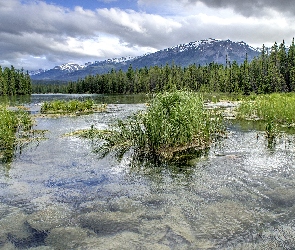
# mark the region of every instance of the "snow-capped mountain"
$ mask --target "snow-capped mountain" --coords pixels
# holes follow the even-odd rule
[[[86,67],[85,65],[81,65],[74,63],[65,63],[67,64],[63,64],[59,66],[56,66],[52,69],[56,70],[60,70],[66,72],[73,72],[79,70],[80,70]]]
[[[84,65],[80,65],[73,63],[69,63],[57,66],[52,69],[37,73],[31,74],[31,78],[34,80],[61,80],[65,81],[81,79],[88,75],[92,75],[106,73],[113,69],[126,71],[131,64],[133,68],[151,67],[156,65],[163,66],[167,64],[173,64],[185,67],[191,64],[204,65],[214,62],[221,64],[225,64],[227,60],[232,62],[235,61],[239,64],[244,62],[246,55],[249,61],[260,54],[260,49],[255,49],[244,42],[233,42],[229,40],[219,40],[210,38],[210,39],[203,40],[182,44],[168,48],[152,53],[136,57],[125,57],[109,59],[102,61],[89,62]]]

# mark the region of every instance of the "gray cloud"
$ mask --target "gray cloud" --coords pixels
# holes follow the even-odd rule
[[[91,10],[86,10],[81,7],[69,9],[39,1],[0,0],[0,64],[10,64],[23,66],[29,69],[44,67],[48,68],[67,62],[85,62],[129,55],[133,56],[187,42],[209,38],[230,39],[236,41],[243,40],[248,43],[261,45],[267,43],[280,42],[284,38],[288,44],[295,32],[292,24],[295,20],[290,17],[282,19],[279,15],[273,18],[244,17],[239,15],[227,18],[226,13],[220,16],[218,13],[226,7],[238,10],[243,8],[243,16],[251,10],[258,13],[259,6],[266,12],[266,7],[272,7],[277,10],[285,9],[272,0],[266,5],[261,1],[256,2],[252,1],[245,3],[241,1],[215,1],[211,0],[204,2],[207,6],[214,8],[220,8],[220,11],[206,9],[207,13],[199,12],[191,7],[188,15],[183,14],[186,8],[182,8],[182,15],[173,12],[169,15],[152,14],[116,8]],[[203,0],[174,0],[174,4],[186,4],[195,4]],[[141,2],[153,4],[156,0],[140,0]],[[173,8],[177,10],[178,6]],[[169,12],[168,8],[164,10]],[[164,0],[162,4],[166,4]]]
[[[236,12],[242,14],[246,16],[251,16],[256,15],[254,16],[264,15],[270,10],[274,10],[278,12],[286,13],[291,14],[295,14],[295,1],[291,0],[277,1],[279,0],[246,0],[248,1],[242,0],[188,0],[189,3],[194,3],[201,2],[209,7],[218,8],[231,8]]]

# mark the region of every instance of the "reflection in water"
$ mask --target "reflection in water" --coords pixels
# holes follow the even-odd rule
[[[19,96],[0,96],[0,103],[12,106],[22,105],[26,104],[30,104],[31,102],[31,96],[29,95],[23,95]]]
[[[110,156],[100,160],[92,151],[91,142],[78,138],[61,136],[74,130],[89,128],[93,125],[99,128],[104,128],[118,118],[123,118],[145,107],[141,104],[110,104],[108,112],[76,117],[65,117],[57,119],[37,118],[37,128],[48,130],[48,140],[41,141],[38,146],[34,143],[25,148],[12,164],[10,171],[0,168],[0,248],[5,249],[295,249],[294,229],[295,203],[294,137],[291,135],[278,139],[274,148],[270,151],[263,136],[257,137],[257,130],[242,130],[236,126],[229,126],[228,137],[212,146],[207,154],[193,160],[188,164],[173,166],[165,164],[159,165],[152,161],[132,162],[127,153],[120,164]]]

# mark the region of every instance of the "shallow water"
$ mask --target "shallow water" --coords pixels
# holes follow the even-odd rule
[[[9,166],[0,166],[0,248],[5,249],[295,249],[294,219],[295,211],[295,167],[294,135],[286,135],[279,139],[273,148],[269,148],[261,132],[245,129],[237,125],[228,125],[228,137],[212,146],[208,153],[184,166],[130,165],[128,154],[120,164],[110,156],[100,160],[94,152],[91,142],[79,138],[62,136],[77,129],[90,128],[92,124],[99,128],[104,128],[118,118],[124,118],[132,113],[145,108],[144,104],[130,104],[124,101],[115,101],[108,106],[108,112],[85,116],[56,118],[37,118],[37,129],[48,129],[47,140],[33,143],[26,147]],[[32,96],[30,107],[37,112],[43,96]]]

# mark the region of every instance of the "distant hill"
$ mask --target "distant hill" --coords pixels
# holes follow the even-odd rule
[[[49,70],[41,70],[30,72],[31,78],[32,80],[73,81],[83,78],[88,75],[102,74],[110,71],[113,69],[126,71],[131,64],[134,69],[138,68],[154,66],[163,66],[167,64],[174,64],[185,67],[192,64],[201,65],[205,65],[213,62],[221,64],[226,64],[226,58],[231,62],[235,61],[239,64],[244,62],[247,53],[249,62],[250,61],[261,53],[259,49],[255,49],[244,42],[235,42],[228,40],[207,39],[178,45],[173,47],[161,50],[154,53],[147,54],[133,58],[129,57],[115,58],[102,61],[97,61],[83,65],[71,63],[61,65]]]

